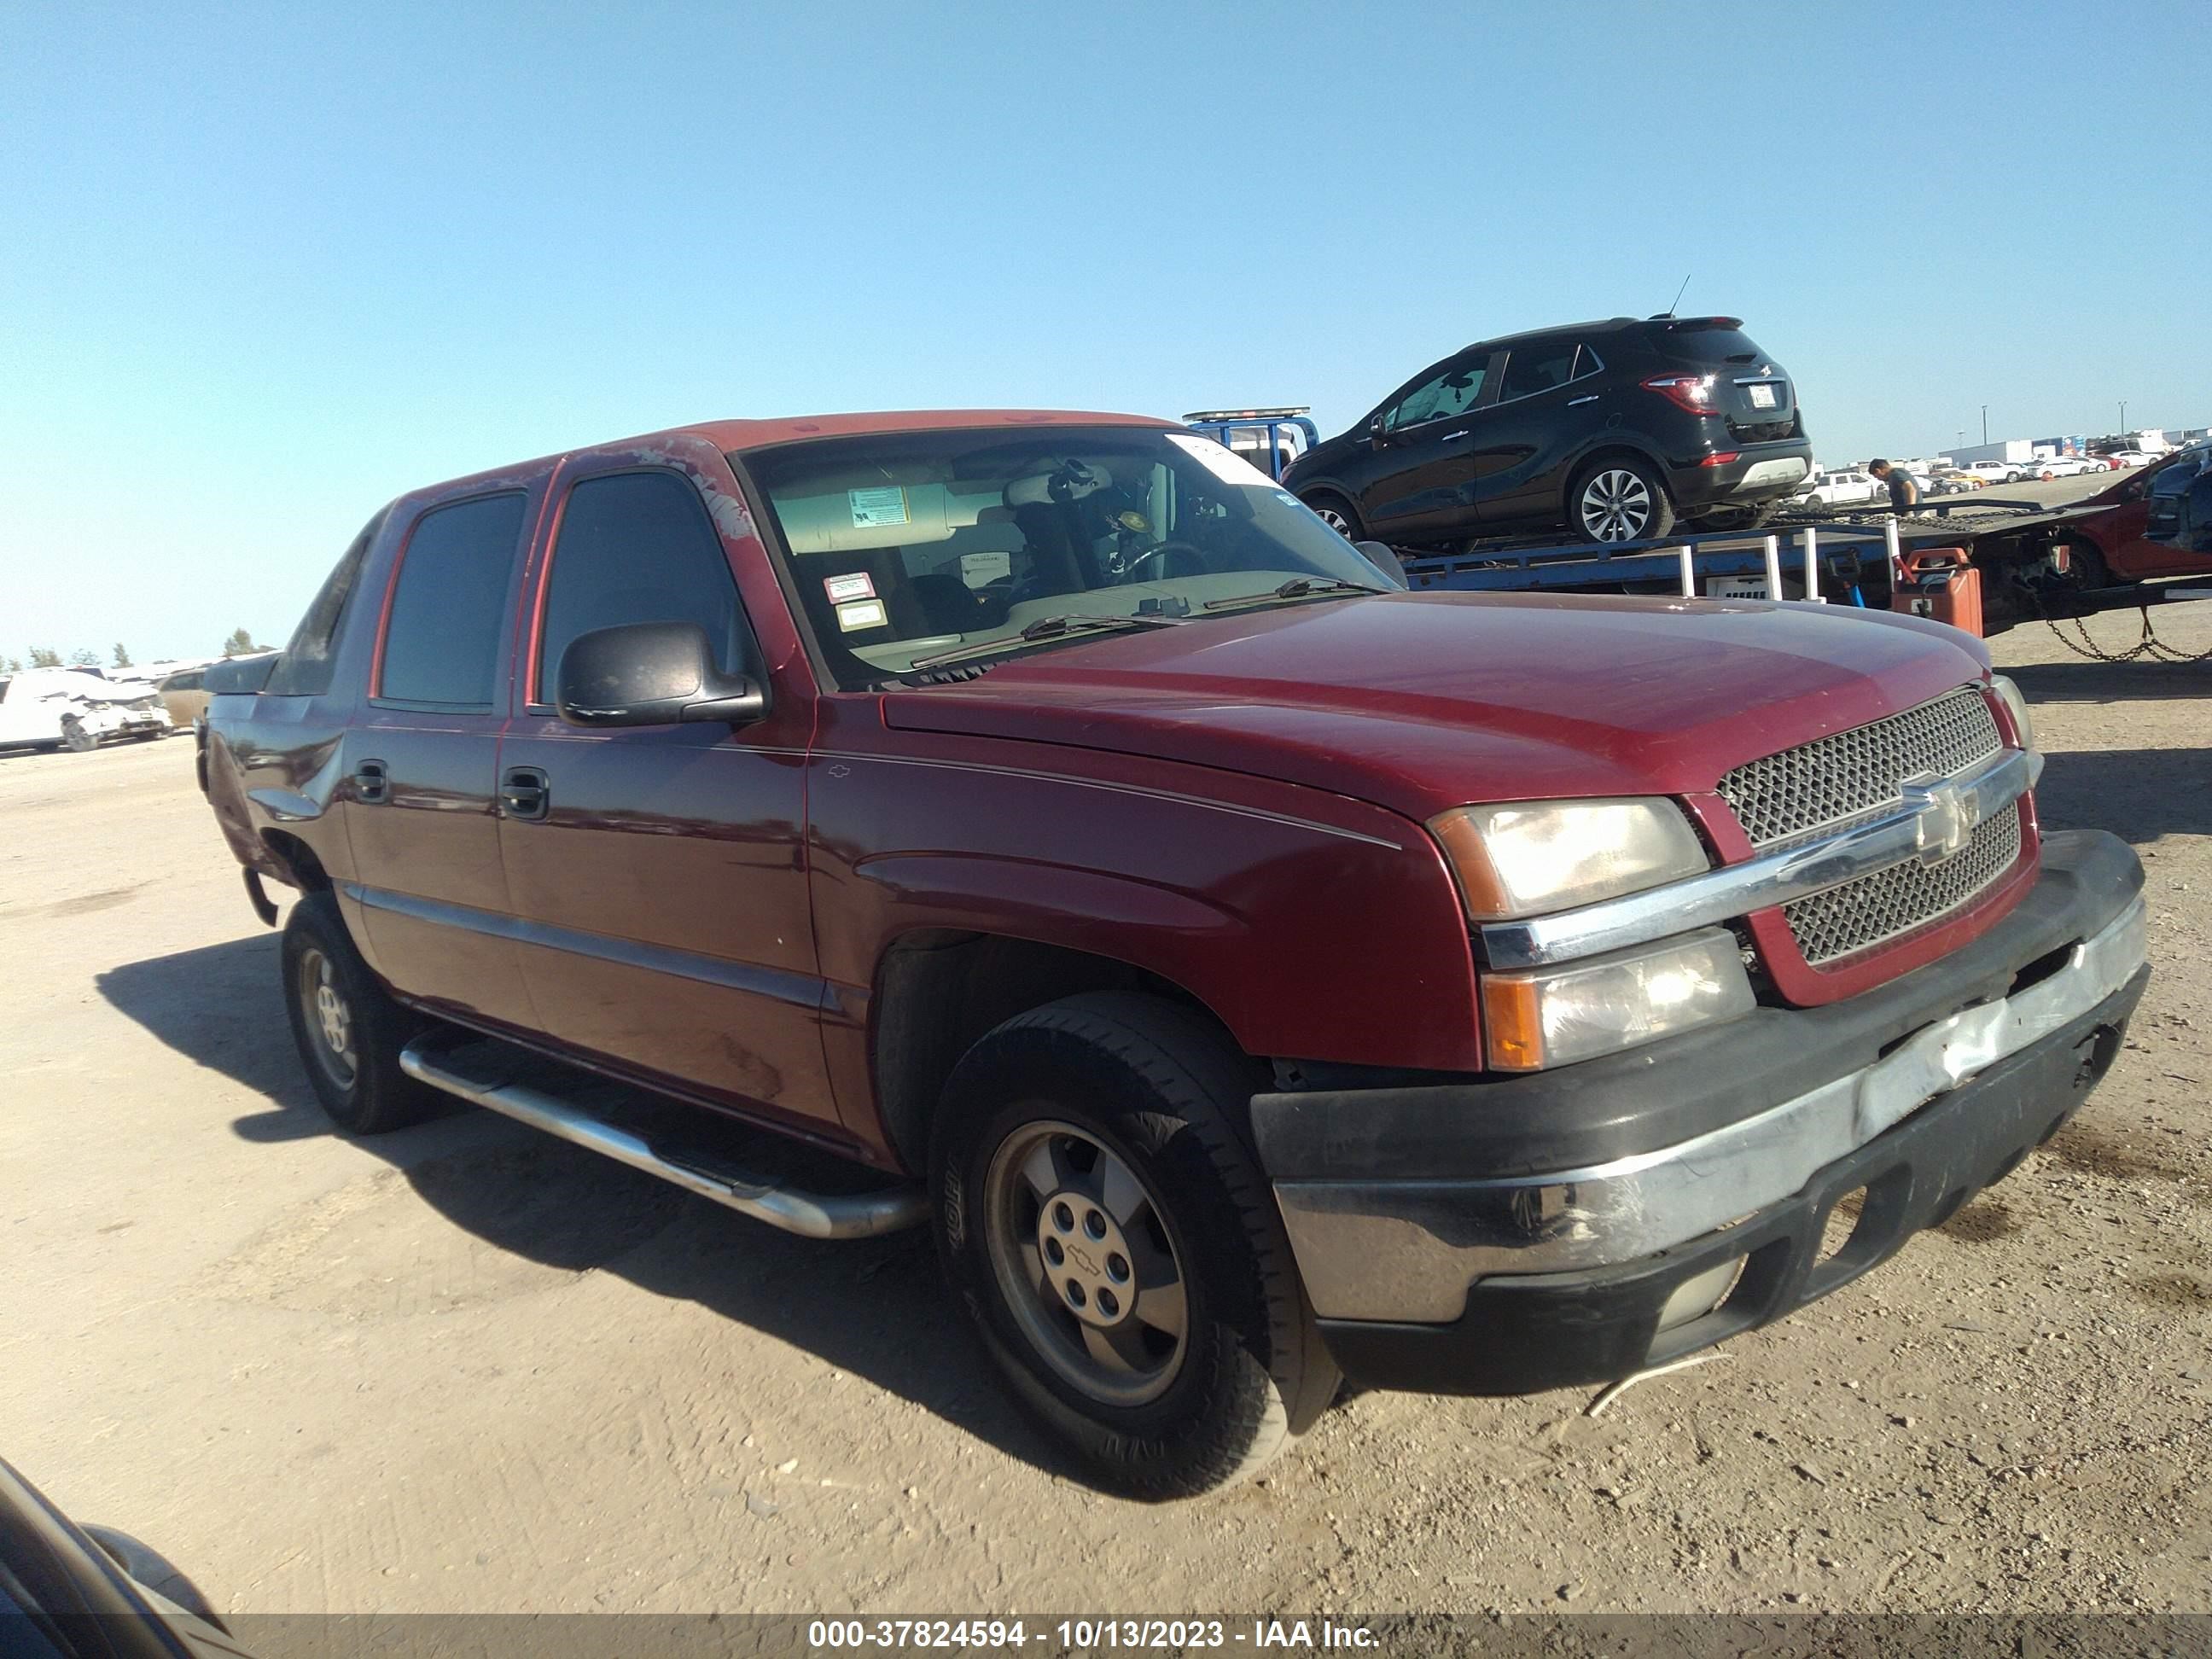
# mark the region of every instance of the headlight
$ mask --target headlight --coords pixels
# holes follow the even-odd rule
[[[1443,813],[1428,825],[1444,848],[1457,877],[1470,918],[1496,920],[1566,909],[1703,872],[1710,866],[1703,848],[1680,810],[1665,799],[1632,799],[1471,806]]]
[[[1999,674],[1992,676],[1991,687],[2008,710],[2014,727],[2019,746],[2023,749],[2033,748],[2033,729],[2027,703],[2019,687],[2008,677]]]
[[[1481,982],[1488,1064],[1501,1070],[1530,1071],[1567,1064],[1648,1042],[1689,1028],[1747,1013],[1756,1004],[1735,936],[1725,929],[1710,928],[1639,949],[1543,972],[1485,975]]]

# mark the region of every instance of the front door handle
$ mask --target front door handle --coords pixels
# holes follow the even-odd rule
[[[502,775],[499,797],[506,816],[515,819],[536,821],[546,818],[550,811],[550,783],[545,772],[532,767],[509,768]]]
[[[353,775],[356,799],[362,804],[383,804],[388,799],[388,775],[386,763],[374,759],[364,759],[358,763]]]
[[[1444,435],[1439,441],[1445,443],[1451,443],[1468,437],[1471,429],[1463,429]]]

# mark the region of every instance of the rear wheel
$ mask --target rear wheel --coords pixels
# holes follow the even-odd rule
[[[71,752],[88,752],[98,748],[98,738],[75,714],[63,717],[63,744]]]
[[[424,1023],[396,1001],[376,979],[352,944],[333,897],[328,892],[309,895],[295,905],[284,929],[282,957],[288,1012],[295,1039],[319,1102],[338,1127],[355,1135],[372,1135],[409,1126],[428,1115],[441,1097],[410,1077],[399,1066],[399,1054]]]
[[[1570,491],[1570,527],[1590,542],[1620,543],[1656,538],[1668,535],[1674,522],[1674,507],[1655,469],[1644,461],[1624,456],[1598,460],[1578,475]]]
[[[1364,527],[1358,511],[1347,500],[1332,492],[1319,491],[1304,498],[1305,504],[1332,528],[1348,540],[1356,542],[1365,538]]]
[[[1194,1494],[1249,1476],[1308,1425],[1332,1400],[1340,1377],[1316,1336],[1268,1186],[1235,1127],[1253,1088],[1245,1060],[1200,1017],[1156,999],[1120,994],[1078,996],[1015,1018],[985,1036],[963,1057],[947,1086],[932,1152],[939,1249],[951,1285],[1018,1399],[1103,1486],[1140,1498]]]

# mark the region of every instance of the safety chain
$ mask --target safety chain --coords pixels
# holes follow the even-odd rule
[[[2079,643],[2067,635],[2059,621],[2045,616],[2043,619],[2060,642],[2076,653],[2100,661],[2116,664],[2140,659],[2179,664],[2194,664],[2212,661],[2212,648],[2192,653],[2172,647],[2155,637],[2147,607],[2138,610],[2142,619],[2142,635],[2135,646],[2119,653],[2109,652],[2097,646],[2087,634],[2085,617],[2068,618],[2079,638]]]

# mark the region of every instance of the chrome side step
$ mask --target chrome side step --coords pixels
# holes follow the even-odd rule
[[[718,1204],[786,1231],[813,1239],[842,1240],[867,1237],[919,1226],[928,1219],[928,1199],[922,1187],[911,1184],[851,1194],[812,1193],[716,1160],[679,1161],[658,1152],[645,1138],[531,1083],[501,1074],[503,1066],[470,1066],[462,1056],[441,1050],[423,1038],[403,1050],[399,1064],[408,1075],[434,1088],[505,1115],[699,1194]]]

